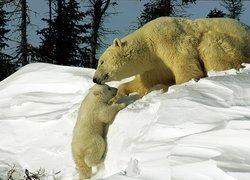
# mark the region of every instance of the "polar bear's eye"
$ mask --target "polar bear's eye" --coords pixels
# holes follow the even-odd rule
[[[101,61],[100,65],[102,65],[104,62],[105,61]]]

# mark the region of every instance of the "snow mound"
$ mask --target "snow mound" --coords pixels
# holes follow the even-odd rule
[[[71,157],[71,150],[70,146],[73,126],[74,127],[78,110],[80,104],[92,84],[92,77],[95,70],[79,68],[58,66],[38,63],[28,65],[0,83],[0,135],[1,139],[0,144],[0,172],[3,179],[6,179],[6,171],[15,166],[20,166],[33,172],[43,168],[49,173],[48,178],[53,179],[53,174],[59,171],[58,177],[64,177],[61,179],[72,179],[72,172],[76,174],[73,161]]]
[[[184,84],[172,86],[167,93],[155,91],[132,103],[126,108],[118,113],[114,122],[110,125],[107,137],[108,148],[103,168],[98,172],[93,179],[120,180],[126,179],[157,180],[206,180],[210,179],[217,180],[250,180],[250,64],[245,64],[245,68],[239,71],[231,70],[220,72],[209,72],[210,77],[201,79],[197,82],[193,80]],[[77,179],[78,176],[72,159],[70,146],[72,133],[80,103],[92,85],[92,78],[94,73],[92,69],[58,66],[47,64],[38,63],[28,65],[0,83],[0,179],[7,179],[9,169],[14,166],[22,173],[25,169],[34,172],[41,168],[46,170],[46,176],[40,179],[58,179],[62,180]],[[15,175],[21,177],[25,175],[21,173]],[[116,86],[118,82],[109,84]]]

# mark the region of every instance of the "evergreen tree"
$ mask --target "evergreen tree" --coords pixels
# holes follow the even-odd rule
[[[21,36],[21,41],[20,48],[21,56],[19,60],[19,61],[21,64],[23,66],[29,63],[28,58],[28,52],[27,35],[27,21],[28,17],[27,12],[27,1],[25,0],[21,0],[21,22],[20,26]]]
[[[210,11],[208,15],[207,14],[207,18],[217,18],[215,17],[220,18],[225,17],[226,14],[222,11],[215,8],[216,9],[210,10]]]
[[[8,46],[6,42],[7,38],[6,39],[6,34],[11,30],[6,29],[5,27],[7,22],[6,17],[7,12],[3,9],[3,5],[0,1],[0,47],[1,53],[0,51],[1,58],[3,54],[2,51],[6,46]]]
[[[7,13],[3,8],[4,3],[2,2],[0,2],[0,80],[1,80],[7,77],[15,71],[15,67],[14,64],[11,63],[11,57],[2,51],[8,46],[6,42],[7,41],[6,34],[11,30],[6,29],[6,25],[7,21],[6,17]]]
[[[107,31],[103,26],[103,23],[105,18],[109,13],[107,11],[110,5],[114,6],[118,4],[114,1],[114,2],[109,1],[111,0],[89,0],[90,7],[89,12],[89,13],[91,20],[90,39],[89,43],[90,47],[89,60],[87,66],[87,67],[96,68],[97,64],[97,60],[96,56],[98,48],[101,46],[102,42],[101,38],[104,36]],[[111,30],[110,33],[112,33]]]
[[[224,7],[229,11],[228,17],[231,18],[239,20],[239,18],[243,11],[243,5],[242,0],[220,0],[222,1],[221,4]]]
[[[148,3],[144,4],[144,9],[141,14],[138,20],[139,20],[139,26],[141,26],[150,21],[159,17],[166,16],[184,16],[181,14],[184,10],[184,8],[188,6],[188,4],[197,2],[195,1],[197,0],[182,0],[182,2],[180,5],[177,0],[150,0]],[[178,9],[179,7],[180,9]],[[181,13],[180,11],[181,10]]]
[[[145,4],[144,5],[144,9],[141,14],[139,20],[139,25],[141,26],[152,20],[162,16],[170,16],[171,13],[173,9],[171,5],[169,4],[168,4],[165,6],[163,6],[162,2],[158,0],[151,0],[151,1]]]
[[[13,19],[13,22],[18,23],[17,25],[18,26],[14,25],[11,27],[16,27],[18,28],[12,31],[20,33],[19,38],[20,36],[20,40],[12,40],[18,43],[15,57],[13,57],[13,59],[18,66],[21,67],[29,63],[30,61],[29,57],[30,55],[30,48],[29,50],[30,45],[28,44],[27,39],[28,34],[26,33],[28,32],[27,30],[29,22],[29,14],[28,16],[29,9],[28,5],[27,0],[5,0],[3,3],[8,7],[10,12],[7,14],[9,14],[9,18],[11,18],[11,22]]]
[[[53,64],[56,64],[55,51],[55,42],[56,38],[55,37],[56,29],[54,28],[53,15],[52,0],[48,0],[49,12],[49,19],[43,18],[41,20],[46,22],[48,26],[48,27],[45,28],[39,31],[37,31],[37,34],[41,35],[43,37],[40,37],[41,41],[42,41],[40,47],[37,49],[35,49],[35,53],[37,57],[37,60],[40,61]]]
[[[83,45],[88,42],[88,37],[84,36],[90,27],[90,24],[84,24],[83,21],[86,15],[85,13],[79,11],[79,3],[75,0],[70,0],[67,2],[59,0],[57,2],[57,10],[56,15],[54,19],[42,19],[47,22],[48,26],[37,33],[42,35],[42,42],[40,47],[39,52],[42,57],[43,61],[57,64],[66,65],[83,66],[88,54],[88,49]]]

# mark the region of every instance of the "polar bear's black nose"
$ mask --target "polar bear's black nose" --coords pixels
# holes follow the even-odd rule
[[[93,82],[96,83],[97,83],[97,79],[95,78],[93,78]]]
[[[101,83],[97,78],[93,78],[93,82],[97,84],[101,84]]]

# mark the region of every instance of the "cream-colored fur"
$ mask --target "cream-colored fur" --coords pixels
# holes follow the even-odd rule
[[[104,52],[100,58],[96,72],[93,80],[97,83],[102,84],[109,81],[118,80],[136,75],[135,79],[130,82],[123,84],[118,87],[118,93],[116,98],[122,95],[126,95],[132,92],[137,92],[142,95],[148,92],[154,86],[158,84],[163,84],[167,86],[186,82],[194,78],[198,79],[207,75],[208,70],[214,70],[218,71],[233,68],[240,69],[242,62],[250,62],[250,29],[245,25],[236,20],[226,18],[204,19],[189,20],[189,19],[170,17],[162,17],[148,23],[139,29],[121,39],[115,39],[112,45]]]
[[[126,106],[123,104],[108,104],[109,100],[115,96],[117,92],[117,88],[112,88],[106,85],[94,85],[90,90],[88,94],[83,101],[80,108],[76,124],[74,128],[72,142],[72,153],[73,157],[78,169],[79,173],[79,177],[81,180],[89,178],[92,176],[92,166],[96,166],[100,163],[103,156],[106,148],[106,144],[104,138],[105,124],[110,123],[114,118],[118,111],[124,108]]]

